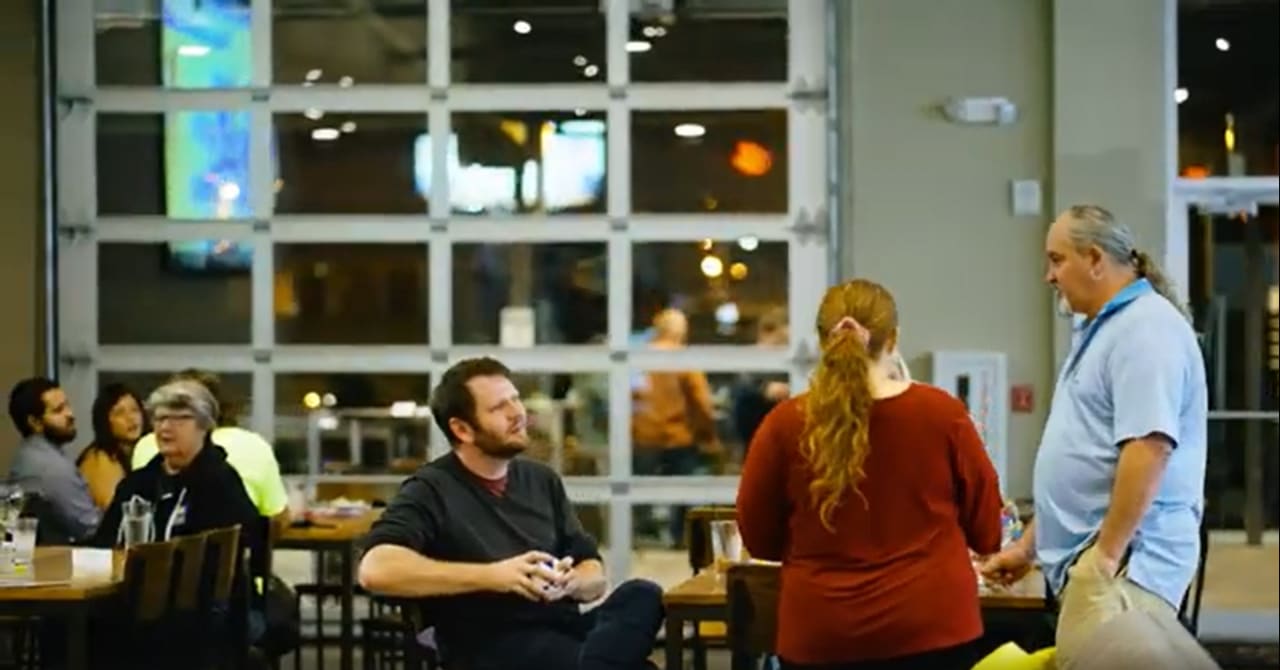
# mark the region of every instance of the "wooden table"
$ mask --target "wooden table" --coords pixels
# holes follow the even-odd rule
[[[98,566],[88,567],[80,560],[99,550],[49,546],[37,547],[28,574],[0,576],[0,615],[26,618],[35,617],[57,618],[66,622],[68,627],[67,664],[73,670],[88,667],[88,619],[94,609],[107,603],[120,592],[124,578],[124,553],[112,551],[110,567]]]
[[[678,669],[683,667],[684,647],[684,624],[708,621],[727,621],[728,611],[726,582],[723,575],[709,569],[678,584],[665,592],[663,598],[666,611],[666,668]],[[1039,571],[1033,571],[1018,582],[1007,587],[980,588],[980,600],[983,610],[1008,610],[1043,611],[1046,607],[1044,578]]]
[[[341,570],[340,625],[340,670],[352,670],[354,645],[354,601],[355,589],[354,578],[357,544],[369,531],[373,523],[382,513],[382,509],[371,509],[364,513],[354,516],[312,516],[313,525],[300,527],[292,526],[284,528],[276,542],[276,548],[311,551],[319,555],[322,561],[325,553],[337,553],[340,557]]]

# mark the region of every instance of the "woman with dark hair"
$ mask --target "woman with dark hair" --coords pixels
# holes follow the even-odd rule
[[[78,456],[77,465],[88,486],[94,502],[99,509],[107,509],[119,483],[129,471],[133,449],[139,439],[146,431],[146,424],[140,397],[128,387],[122,384],[111,384],[102,388],[92,406],[92,427],[95,440]]]

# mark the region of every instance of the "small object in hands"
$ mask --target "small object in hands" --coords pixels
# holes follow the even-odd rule
[[[573,558],[565,557],[555,561],[547,561],[543,563],[554,576],[555,581],[546,582],[541,586],[547,601],[555,601],[561,599],[565,594],[565,590],[573,565]]]

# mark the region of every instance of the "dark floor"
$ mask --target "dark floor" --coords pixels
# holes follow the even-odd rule
[[[1223,670],[1280,670],[1280,643],[1249,644],[1211,643],[1206,646],[1221,665]],[[708,652],[708,664],[706,670],[730,670],[730,660],[727,652],[714,650]],[[338,655],[336,649],[329,649],[325,655],[324,668],[328,670],[338,668]],[[303,667],[307,670],[317,670],[319,667],[312,651],[307,651],[303,657]],[[280,667],[284,670],[292,670],[294,661],[291,656],[284,659]],[[655,654],[653,660],[661,667],[661,654]],[[356,667],[361,668],[360,657],[356,656]],[[692,668],[692,663],[688,663],[686,668]]]

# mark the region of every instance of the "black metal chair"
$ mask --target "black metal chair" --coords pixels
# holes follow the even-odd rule
[[[1206,513],[1202,518],[1199,530],[1200,543],[1198,564],[1194,580],[1188,589],[1179,610],[1179,618],[1191,634],[1198,637],[1198,631],[1202,600],[1205,582],[1207,559],[1209,548],[1209,528]]]

